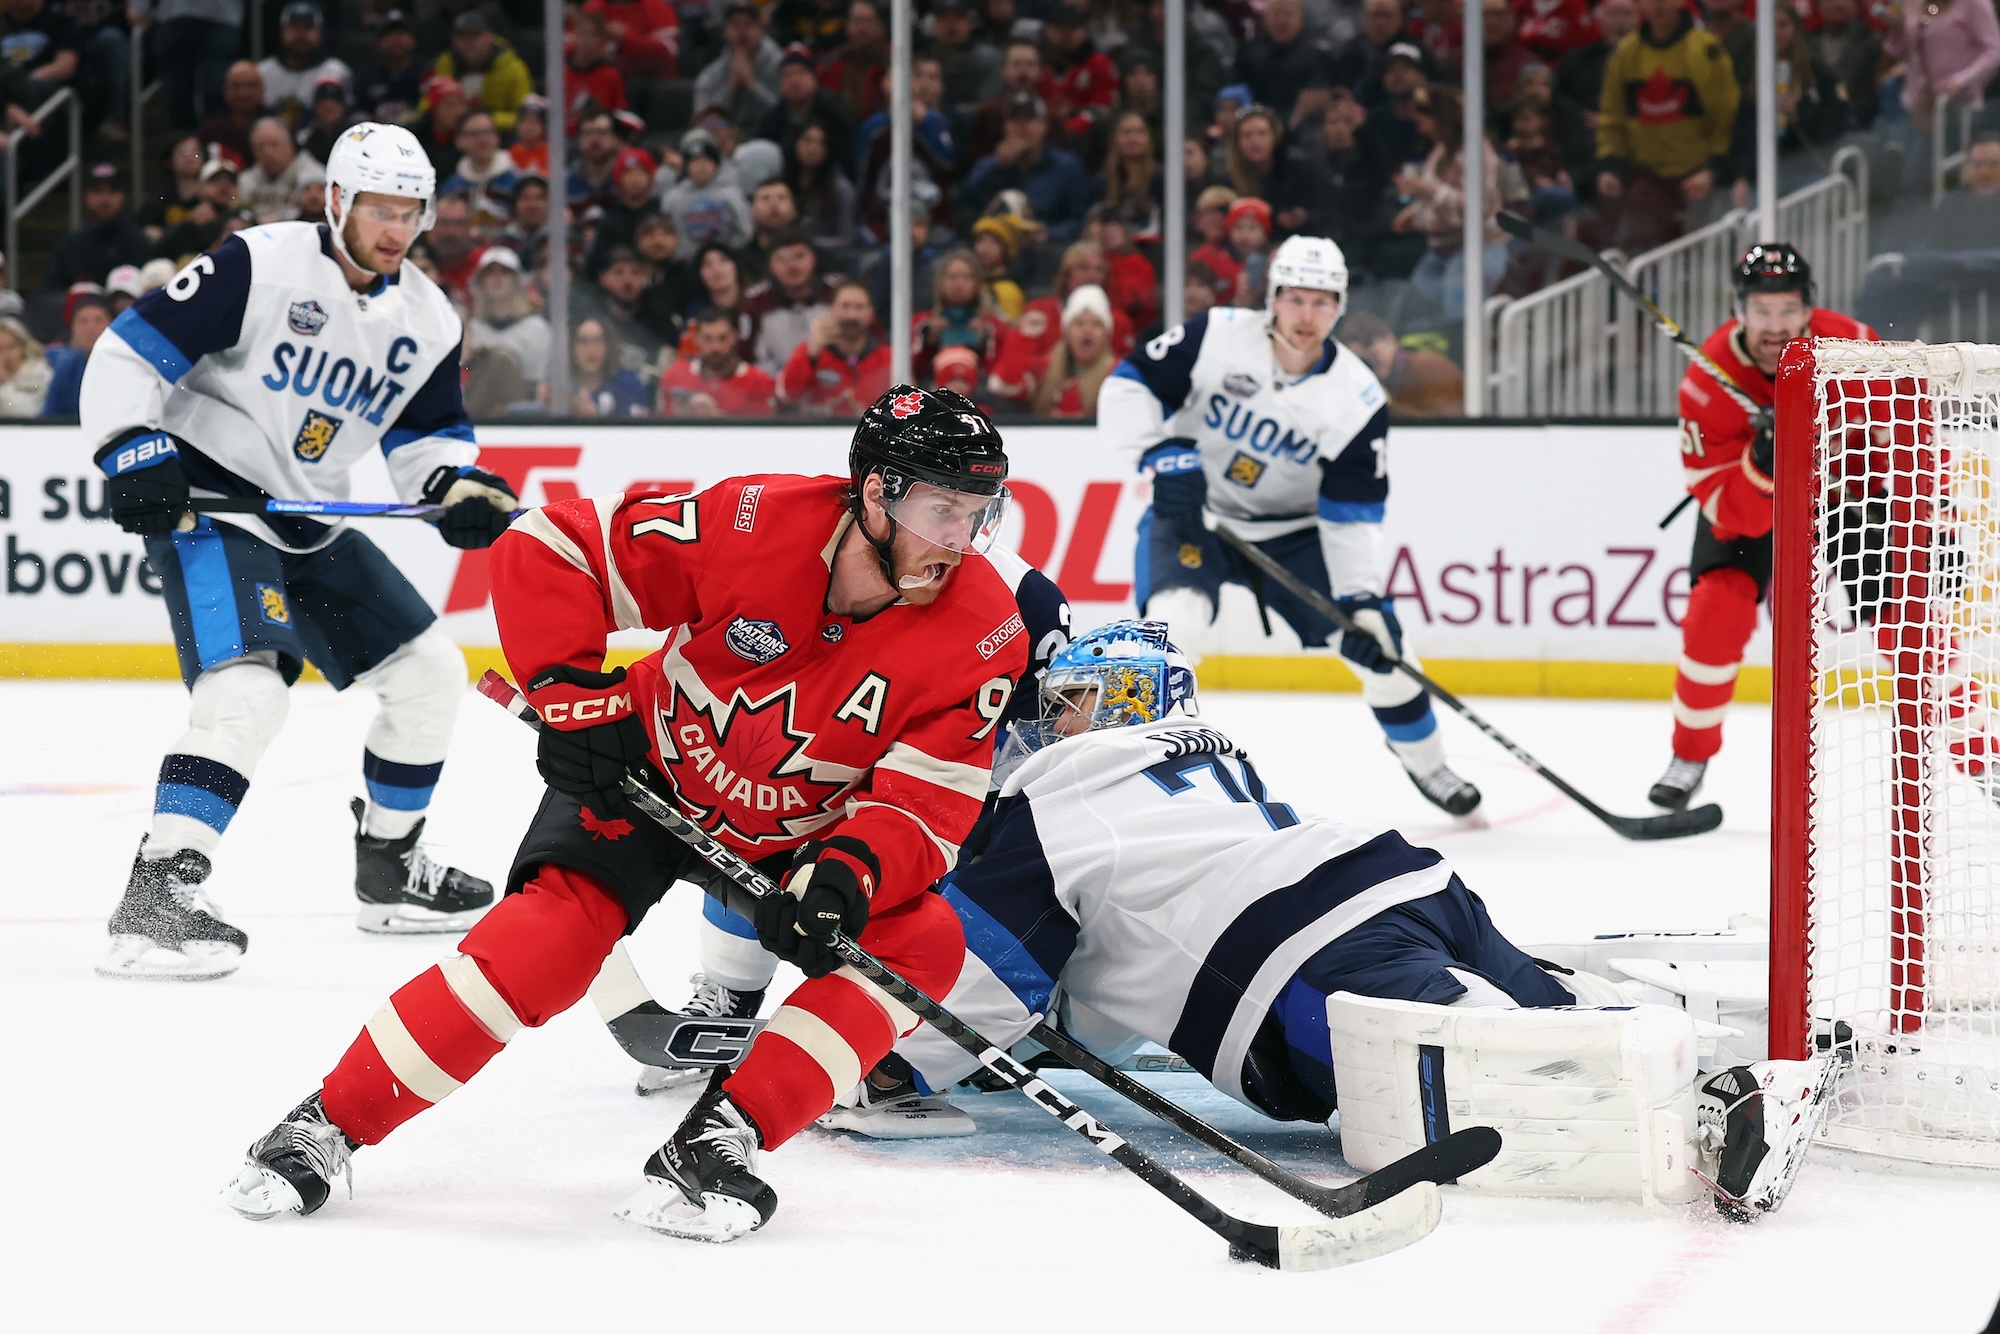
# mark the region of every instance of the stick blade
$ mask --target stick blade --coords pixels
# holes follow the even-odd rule
[[[1333,1269],[1399,1251],[1431,1233],[1441,1220],[1442,1200],[1436,1183],[1420,1181],[1378,1205],[1329,1223],[1279,1227],[1279,1269],[1290,1272]]]
[[[1608,817],[1606,822],[1616,833],[1636,841],[1655,841],[1687,837],[1712,831],[1722,824],[1723,810],[1718,804],[1710,803],[1700,807],[1649,817]]]
[[[1492,1162],[1501,1148],[1501,1134],[1490,1126],[1471,1126],[1454,1132],[1444,1139],[1402,1157],[1369,1174],[1355,1185],[1363,1188],[1358,1195],[1342,1201],[1348,1205],[1335,1216],[1342,1216],[1379,1204],[1421,1183],[1450,1184]]]

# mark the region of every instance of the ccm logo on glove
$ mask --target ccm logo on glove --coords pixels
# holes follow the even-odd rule
[[[633,707],[631,694],[625,693],[597,699],[585,699],[572,702],[556,701],[544,705],[540,711],[543,721],[553,725],[565,723],[594,723],[614,719],[621,709],[629,714]]]

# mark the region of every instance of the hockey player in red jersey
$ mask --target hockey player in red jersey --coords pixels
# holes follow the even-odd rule
[[[520,1028],[538,1026],[581,999],[606,956],[678,878],[705,880],[708,869],[681,843],[625,807],[618,780],[640,770],[722,842],[782,882],[785,891],[756,905],[760,941],[809,977],[779,1008],[733,1076],[723,1070],[645,1169],[645,1182],[620,1216],[669,1234],[727,1242],[769,1219],[777,1197],[754,1173],[756,1151],[776,1148],[820,1115],[916,1023],[915,1015],[838,961],[830,942],[842,931],[934,996],[952,987],[965,947],[956,916],[928,887],[949,869],[986,796],[995,731],[1027,659],[1027,638],[1010,587],[979,554],[997,533],[1006,498],[1003,442],[986,418],[956,393],[895,387],[869,408],[855,432],[848,477],[737,477],[694,495],[635,494],[557,503],[522,517],[494,548],[494,606],[508,662],[544,721],[537,764],[549,788],[514,861],[505,896],[447,959],[390,996],[313,1095],[256,1144],[223,1198],[250,1218],[316,1211],[354,1147],[375,1142],[470,1079]],[[670,632],[667,644],[628,670],[601,671],[608,634],[640,626]]]
[[[1708,762],[1720,750],[1722,723],[1772,570],[1774,441],[1768,422],[1763,426],[1699,363],[1689,366],[1679,389],[1681,444],[1687,489],[1699,507],[1689,574],[1691,588],[1682,623],[1683,649],[1675,681],[1672,761],[1648,795],[1655,806],[1683,809],[1702,782]],[[1737,314],[1708,338],[1702,349],[1751,399],[1767,407],[1773,402],[1779,358],[1786,344],[1799,337],[1877,340],[1874,330],[1846,316],[1814,306],[1810,267],[1794,246],[1779,244],[1754,245],[1739,259],[1736,276]]]

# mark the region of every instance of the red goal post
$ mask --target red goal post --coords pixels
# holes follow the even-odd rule
[[[1856,1060],[1842,1080],[1820,1135],[1840,1147],[1930,1162],[2000,1166],[2000,348],[1963,344],[1932,346],[1803,339],[1786,348],[1777,378],[1773,624],[1773,723],[1771,1055],[1793,1060],[1851,1035]]]

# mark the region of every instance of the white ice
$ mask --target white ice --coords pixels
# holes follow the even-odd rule
[[[1449,1189],[1439,1231],[1404,1252],[1335,1273],[1282,1275],[1230,1262],[1224,1244],[1012,1094],[969,1101],[986,1133],[971,1139],[891,1147],[809,1132],[764,1162],[782,1205],[766,1231],[726,1248],[681,1243],[624,1227],[610,1217],[693,1093],[634,1098],[631,1065],[585,1005],[520,1038],[469,1086],[356,1159],[356,1198],[337,1195],[316,1217],[253,1225],[226,1213],[214,1198],[250,1142],[312,1088],[387,993],[449,951],[450,939],[365,937],[352,926],[350,817],[370,699],[304,686],[224,845],[211,888],[253,944],[236,976],[198,985],[101,980],[90,972],[150,808],[153,771],[184,722],[185,695],[175,684],[1,684],[0,841],[7,877],[0,923],[0,1006],[9,1017],[0,1118],[0,1327],[19,1331],[158,1328],[704,1331],[824,1325],[1085,1328],[1122,1318],[1132,1330],[1519,1329],[1621,1333],[1733,1329],[1976,1331],[2000,1294],[2000,1174],[1891,1172],[1816,1152],[1781,1214],[1740,1228],[1701,1208],[1650,1213],[1634,1205],[1489,1198]],[[1210,694],[1206,711],[1248,746],[1277,796],[1439,846],[1521,943],[1635,928],[1723,928],[1734,914],[1764,914],[1768,839],[1768,712],[1739,708],[1706,793],[1729,812],[1720,832],[1667,845],[1622,842],[1451,716],[1444,723],[1457,766],[1486,790],[1490,829],[1455,828],[1402,779],[1357,696]],[[530,736],[469,692],[428,832],[448,859],[498,882],[538,794]],[[1671,725],[1664,703],[1477,700],[1493,721],[1613,809],[1640,814]],[[1071,1076],[1062,1085],[1237,1212],[1269,1222],[1309,1222],[1309,1212]],[[1262,1123],[1186,1076],[1158,1084],[1283,1160],[1335,1179],[1347,1172],[1326,1130]],[[634,956],[663,1000],[678,1001],[692,966],[695,901],[683,887],[634,939]]]

